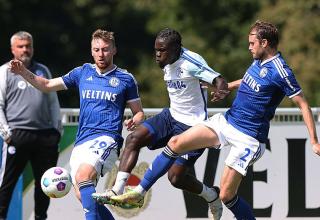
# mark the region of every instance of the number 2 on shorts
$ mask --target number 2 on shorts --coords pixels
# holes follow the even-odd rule
[[[250,149],[249,148],[245,148],[245,152],[246,151],[245,155],[240,158],[242,161],[246,162],[247,161],[246,157],[249,156],[250,153]]]

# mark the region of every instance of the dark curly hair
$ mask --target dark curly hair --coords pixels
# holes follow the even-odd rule
[[[158,39],[160,38],[166,41],[170,44],[177,47],[181,47],[182,45],[181,40],[182,42],[181,35],[176,30],[169,28],[165,28],[158,33],[156,38]]]

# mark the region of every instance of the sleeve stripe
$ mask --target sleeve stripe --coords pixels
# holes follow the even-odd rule
[[[183,52],[182,57],[192,63],[199,67],[200,69],[202,68],[210,72],[216,73],[213,69],[206,65],[205,65],[189,55],[189,54],[186,53],[184,49]]]
[[[279,75],[280,73],[281,78],[284,78],[288,76],[288,75],[287,71],[283,68],[283,66],[278,58],[276,59],[275,59],[271,62],[273,62],[275,66],[278,71]]]
[[[301,93],[302,91],[303,90],[299,90],[299,91],[287,97],[291,98]]]
[[[134,102],[140,100],[140,97],[133,99],[127,101],[127,103]]]
[[[68,88],[65,83],[63,79],[63,77],[59,77],[59,79],[61,79],[62,84],[66,91]]]

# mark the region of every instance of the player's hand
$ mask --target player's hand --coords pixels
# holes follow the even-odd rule
[[[318,142],[317,144],[313,144],[312,147],[312,148],[314,152],[315,153],[320,156],[320,145]]]
[[[215,91],[211,92],[212,99],[211,100],[212,102],[216,102],[221,100],[223,99],[230,94],[230,91],[228,90],[218,90],[220,91]]]
[[[11,60],[9,63],[9,67],[10,71],[17,74],[21,74],[26,69],[24,65],[21,61],[14,59],[16,60]]]
[[[137,124],[133,121],[132,117],[131,119],[128,119],[124,121],[124,125],[126,126],[128,131],[132,131],[135,130],[136,126],[137,128]]]
[[[226,81],[222,76],[215,78],[214,83],[214,88],[215,88],[211,93],[212,97],[211,101],[214,102],[219,101],[223,99],[230,94],[230,91],[228,89],[228,85]]]

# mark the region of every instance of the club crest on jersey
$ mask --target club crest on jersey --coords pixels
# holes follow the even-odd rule
[[[43,77],[44,75],[42,71],[38,70],[37,69],[35,73],[38,77],[39,76]]]
[[[179,67],[178,69],[177,67],[176,73],[177,77],[179,77],[180,78],[183,72],[183,70]]]
[[[19,89],[23,89],[22,90],[26,88],[27,86],[26,82],[24,81],[19,81],[17,85]]]
[[[120,81],[118,78],[114,77],[113,77],[109,80],[109,84],[113,87],[117,87],[119,85]]]
[[[263,78],[267,75],[268,72],[267,67],[266,69],[265,67],[261,69],[259,75],[262,79]]]
[[[28,87],[33,87],[31,84],[22,80],[17,83],[17,87],[22,90],[26,89]]]

